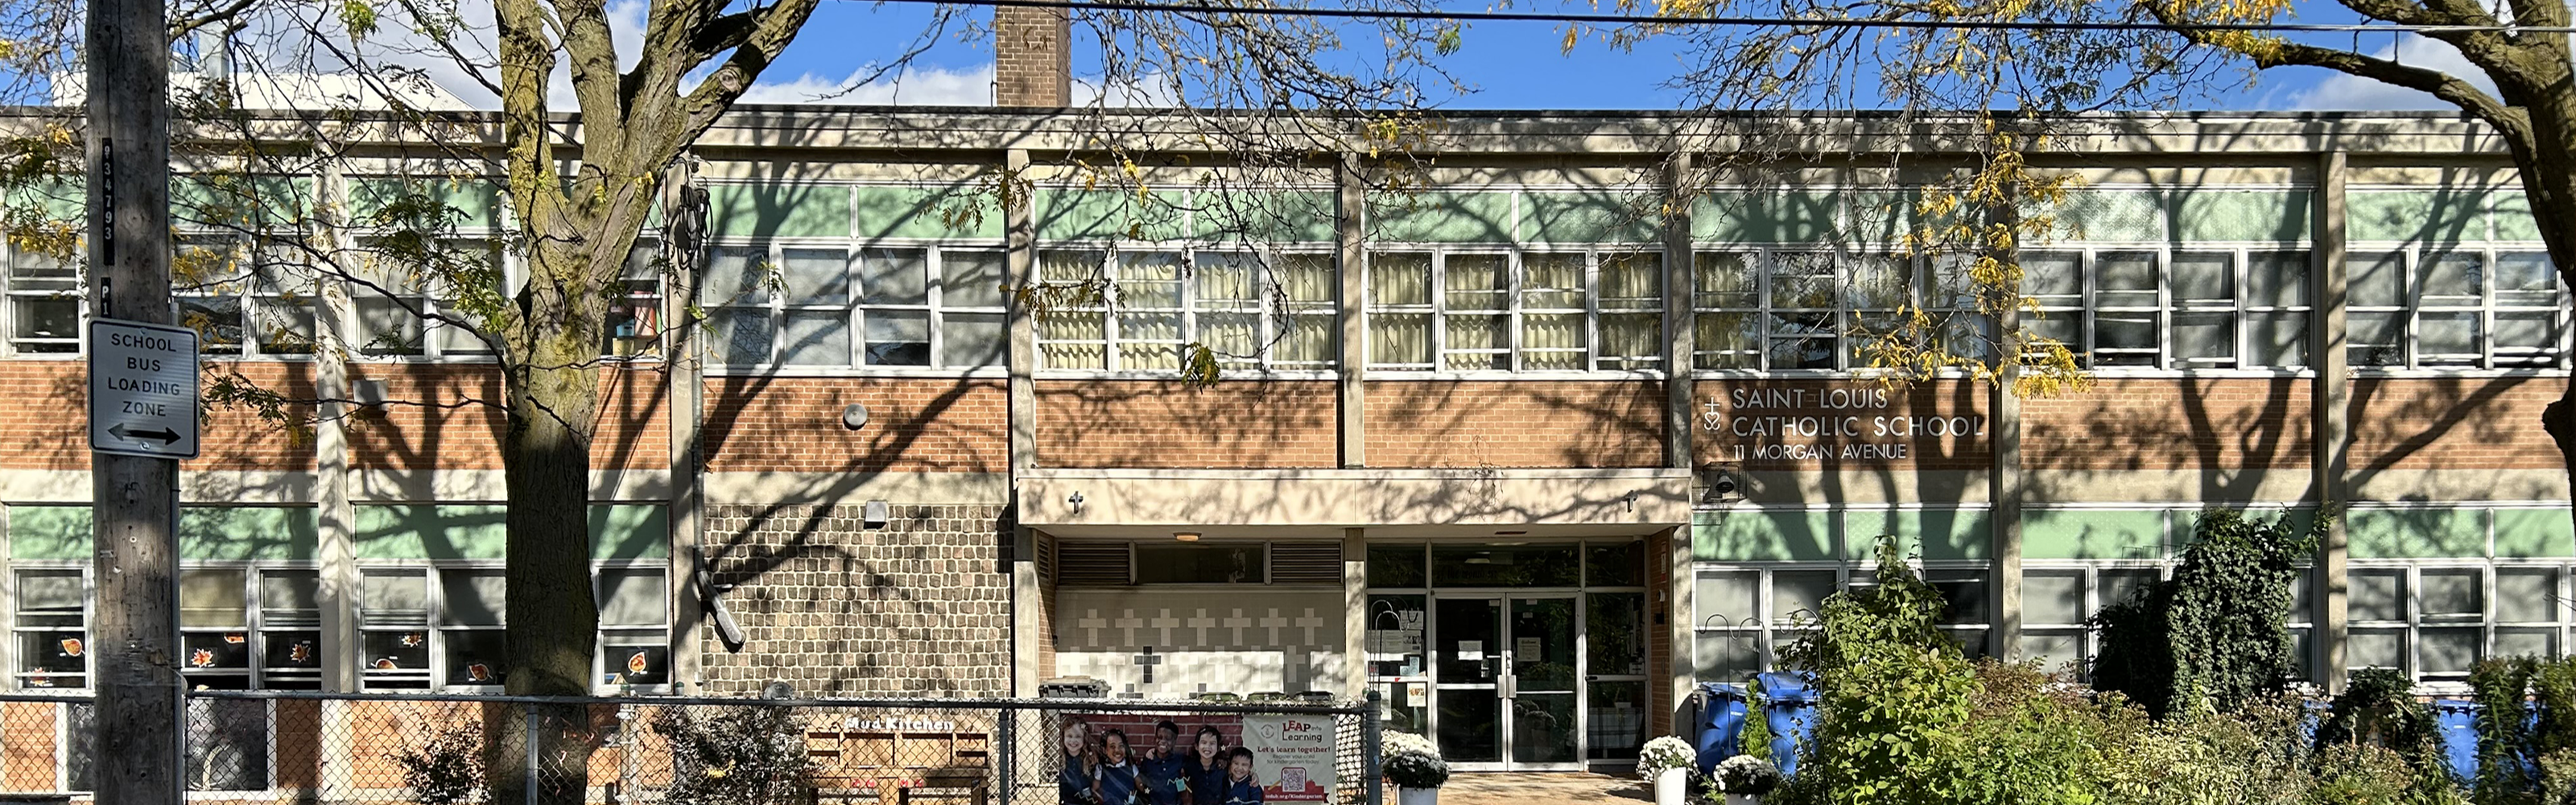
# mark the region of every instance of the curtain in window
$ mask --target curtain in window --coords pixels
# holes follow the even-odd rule
[[[1369,298],[1372,308],[1369,318],[1370,363],[1428,368],[1431,364],[1430,314],[1424,309],[1402,312],[1389,311],[1394,307],[1428,306],[1431,302],[1431,255],[1419,253],[1380,253],[1371,256],[1369,267]]]

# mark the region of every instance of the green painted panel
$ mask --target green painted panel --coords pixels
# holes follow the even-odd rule
[[[2313,508],[2254,505],[2238,509],[2247,520],[2263,523],[2285,521],[2294,534],[2307,532],[2314,528],[2317,511]],[[2199,524],[2205,510],[2177,509],[2172,512],[2177,551],[2196,542],[2199,534]]]
[[[1809,243],[1834,239],[1837,209],[1842,199],[1832,193],[1762,191],[1758,192],[1714,193],[1702,197],[1694,206],[1692,227],[1694,240],[1750,243],[1763,242]]]
[[[506,557],[505,507],[495,504],[478,505],[404,505],[356,507],[356,546],[358,557],[366,559],[502,559]],[[667,511],[660,505],[601,505],[591,506],[588,519],[593,559],[653,558],[667,556]]]
[[[2349,193],[2346,200],[2349,236],[2353,241],[2398,241],[2414,243],[2451,243],[2486,239],[2479,209],[2484,201],[2482,192],[2461,190],[2409,191],[2370,191]]]
[[[86,560],[91,558],[93,528],[90,509],[87,505],[75,506],[18,505],[9,507],[9,535],[12,558],[21,559]]]
[[[1631,194],[1606,190],[1589,192],[1530,192],[1521,194],[1522,225],[1519,230],[1530,241],[1560,244],[1603,243],[1648,243],[1660,241],[1660,221],[1651,199],[1640,200]]]
[[[763,238],[770,237],[849,237],[851,233],[851,187],[843,185],[764,183],[760,184],[715,184],[709,186],[710,226],[715,235]]]
[[[2188,191],[2180,194],[2174,208],[2175,230],[2182,241],[2294,241],[2309,238],[2312,194],[2307,191],[2266,190],[2262,191]]]
[[[309,507],[211,507],[183,506],[179,523],[179,557],[184,560],[233,560],[308,561],[315,558],[318,531],[316,510]],[[90,506],[21,505],[9,507],[9,534],[12,557],[24,559],[90,559],[93,529]]]
[[[175,223],[237,230],[261,227],[290,227],[308,218],[314,185],[310,178],[201,174],[172,176],[170,183],[171,207]]]
[[[1931,560],[1984,559],[1991,557],[1992,535],[1989,525],[1991,513],[1981,510],[1850,510],[1843,513],[1843,544],[1846,558],[1865,561],[1874,558],[1878,539],[1883,536],[1895,536],[1900,555]]]
[[[1918,226],[1915,207],[1919,202],[1919,192],[1857,191],[1847,195],[1847,221],[1844,227],[1853,242],[1874,245],[1886,245],[1898,243]]]
[[[2165,239],[2163,203],[2156,192],[2140,191],[2082,191],[2069,193],[2055,212],[2059,237],[2071,241],[2159,241]]]
[[[659,505],[592,505],[589,512],[592,553],[594,559],[627,559],[668,557],[669,534],[666,507]]]
[[[2163,555],[2163,513],[2155,510],[2024,510],[2022,517],[2022,544],[2024,558],[2047,559],[2156,559]]]
[[[1035,193],[1033,208],[1038,238],[1044,241],[1083,240],[1175,240],[1183,238],[1187,195],[1177,191],[1154,191],[1147,195],[1111,190],[1041,189]]]
[[[2493,237],[2498,240],[2535,241],[2542,238],[2532,212],[2528,196],[2520,188],[2508,188],[2491,191],[2489,195],[2492,211]]]
[[[2420,509],[2362,509],[2350,511],[2346,516],[2351,556],[2355,558],[2482,558],[2487,554],[2482,509],[2424,508]]]
[[[1802,561],[1830,559],[1834,557],[1830,512],[1817,510],[1731,510],[1696,514],[1694,521],[1694,558],[1701,561]]]
[[[2576,557],[2576,524],[2571,524],[2569,512],[2563,509],[2496,509],[2495,514],[2496,555],[2500,558],[2548,558],[2563,559]]]
[[[355,551],[361,559],[499,559],[505,558],[506,535],[505,508],[498,505],[364,505],[355,507]]]
[[[1283,191],[1227,192],[1200,191],[1191,194],[1193,238],[1225,244],[1248,241],[1258,243],[1324,243],[1335,241],[1337,208],[1333,193],[1318,191]]]
[[[181,512],[179,527],[179,555],[182,560],[225,560],[310,561],[315,559],[318,529],[318,510],[310,507],[185,507]]]
[[[73,175],[33,181],[26,185],[9,189],[7,195],[8,203],[13,206],[33,206],[42,210],[48,218],[75,221],[82,217],[82,210],[85,205],[85,176]]]
[[[941,187],[864,186],[856,188],[856,219],[860,239],[894,238],[1002,238],[1004,230],[1004,220],[996,199],[981,186],[956,185]]]
[[[1505,243],[1515,241],[1511,194],[1427,191],[1410,195],[1381,195],[1369,199],[1367,239],[1373,242],[1436,243]]]
[[[407,200],[423,212],[433,212],[424,205],[433,202],[445,206],[454,225],[460,227],[499,227],[502,204],[500,185],[481,181],[465,181],[436,178],[371,178],[352,181],[350,189],[350,205],[352,216],[363,222],[388,210],[388,206],[398,200]]]

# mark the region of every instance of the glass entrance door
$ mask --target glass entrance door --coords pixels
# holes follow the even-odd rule
[[[1445,757],[1467,769],[1504,770],[1574,770],[1581,763],[1579,710],[1581,673],[1576,647],[1577,607],[1571,594],[1436,595],[1434,628],[1437,643],[1435,732]]]

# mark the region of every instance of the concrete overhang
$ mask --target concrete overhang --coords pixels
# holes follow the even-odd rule
[[[1497,531],[1522,531],[1532,538],[1635,535],[1690,523],[1692,473],[1685,469],[1410,469],[1166,470],[1104,469],[1042,469],[1025,472],[1018,480],[1020,522],[1060,536],[1132,536],[1140,529],[1195,529],[1212,538],[1313,532],[1313,536],[1336,535],[1341,528],[1367,528],[1372,537],[1494,537]]]

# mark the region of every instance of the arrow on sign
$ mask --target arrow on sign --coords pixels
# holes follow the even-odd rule
[[[156,430],[148,430],[134,429],[122,423],[110,428],[110,432],[118,437],[134,441],[158,440],[166,445],[180,440],[180,435],[174,431],[167,428]]]

